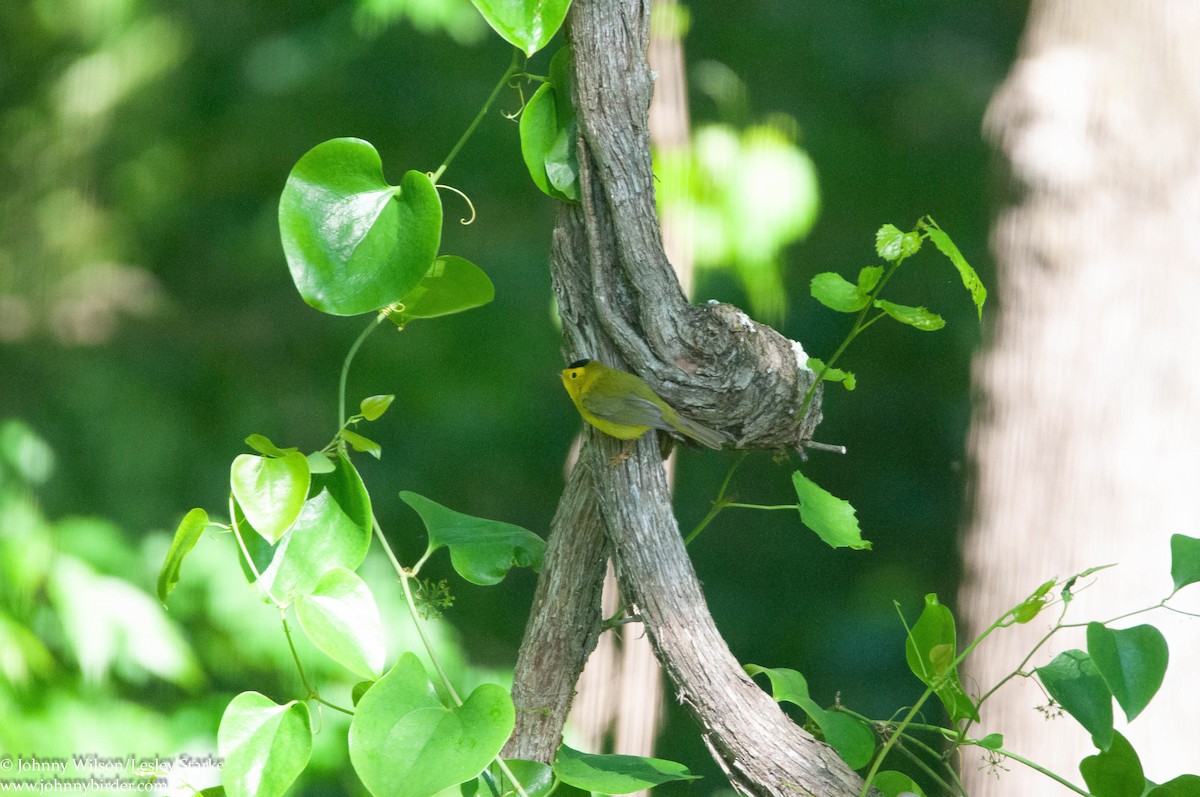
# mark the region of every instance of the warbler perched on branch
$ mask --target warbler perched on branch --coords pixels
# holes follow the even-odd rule
[[[635,441],[651,428],[683,435],[711,448],[720,449],[727,440],[724,434],[683,417],[652,390],[646,382],[634,374],[608,367],[597,361],[583,359],[572,363],[561,374],[564,386],[584,420],[608,435],[626,441]]]

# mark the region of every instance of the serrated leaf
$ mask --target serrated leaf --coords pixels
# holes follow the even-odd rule
[[[857,278],[857,283],[858,291],[865,296],[873,290],[881,278],[885,269],[881,266],[869,266],[861,269]]]
[[[1089,790],[1094,797],[1140,797],[1146,789],[1146,782],[1142,766],[1135,750],[1124,736],[1114,730],[1111,746],[1095,755],[1084,758],[1080,764],[1080,771]]]
[[[953,665],[956,654],[956,631],[954,617],[947,607],[939,603],[936,594],[930,593],[925,596],[925,606],[916,624],[910,629],[906,641],[906,660],[910,669],[923,683],[932,688],[945,707],[953,722],[965,719],[978,721],[979,716],[975,705],[963,689],[956,669]]]
[[[868,305],[869,296],[861,291],[858,285],[851,283],[835,272],[827,272],[816,275],[811,281],[810,286],[811,295],[825,306],[836,311],[850,313],[859,311]]]
[[[876,250],[878,255],[885,260],[892,262],[915,254],[920,249],[921,239],[916,232],[903,232],[895,226],[890,224],[885,224],[876,232]]]
[[[244,454],[237,457],[232,464],[230,482],[232,492],[247,519],[256,531],[272,544],[281,537],[298,517],[307,495],[311,477],[306,457],[296,450],[281,457],[266,457]]]
[[[354,315],[379,310],[401,299],[419,283],[435,259],[441,236],[442,208],[436,189],[427,174],[408,170],[397,187],[386,183],[379,154],[369,142],[354,138],[340,138],[322,142],[305,154],[293,167],[280,200],[279,221],[284,251],[295,284],[304,301],[320,311],[336,315]]]
[[[296,604],[297,616],[305,633],[317,648],[358,676],[366,678],[376,678],[381,675],[385,656],[382,626],[377,606],[367,585],[353,572],[344,568],[332,568],[323,575],[311,594],[301,597]]]
[[[391,405],[395,398],[394,394],[386,394],[373,396],[363,399],[360,403],[360,412],[365,420],[372,421],[376,420],[384,414]]]
[[[938,250],[949,259],[958,272],[964,286],[968,290],[977,309],[977,314],[981,320],[982,311],[988,292],[976,273],[947,234],[935,223],[931,217],[926,216],[919,225]]]
[[[902,323],[923,331],[935,331],[945,326],[945,322],[943,318],[923,307],[915,307],[896,304],[885,300],[876,300],[873,306],[882,310],[889,316]]]
[[[1059,654],[1050,663],[1035,670],[1044,687],[1054,700],[1090,733],[1096,746],[1103,750],[1108,750],[1114,739],[1113,722],[1112,695],[1095,664],[1087,653],[1072,649]]]
[[[381,459],[381,446],[374,441],[364,436],[350,430],[344,429],[338,435],[356,451],[369,454],[377,459]]]
[[[356,772],[374,797],[428,797],[477,776],[499,752],[515,726],[515,710],[508,692],[496,684],[482,684],[469,695],[461,707],[447,708],[438,699],[424,669],[414,653],[404,653],[389,672],[364,693],[358,703],[349,731],[350,758]]]
[[[209,524],[207,513],[202,509],[194,508],[185,515],[176,529],[171,545],[165,558],[157,582],[157,598],[165,605],[167,598],[179,581],[182,561],[194,547]]]
[[[570,5],[570,0],[471,0],[474,5],[494,31],[507,41],[522,50],[527,57],[541,50],[560,28]]]
[[[1122,708],[1128,721],[1132,721],[1147,705],[1162,684],[1168,664],[1168,644],[1162,633],[1153,626],[1145,624],[1122,630],[1109,629],[1101,623],[1091,622],[1087,628],[1087,645],[1089,654],[1112,694]]]
[[[807,368],[821,377],[825,381],[841,383],[848,390],[854,390],[856,383],[856,376],[851,372],[836,368],[826,368],[824,361],[818,358],[809,358],[806,364]]]
[[[700,776],[692,775],[685,765],[663,759],[626,755],[604,755],[583,753],[563,744],[559,749],[552,767],[560,781],[583,790],[605,794],[624,794],[647,789],[669,782],[698,780]]]
[[[312,735],[307,704],[294,701],[280,706],[257,692],[244,692],[232,700],[223,715],[218,732],[218,750],[223,762],[221,774],[224,788],[230,797],[278,797],[285,792],[307,765],[311,753]]]
[[[473,263],[462,258],[453,256],[442,256],[437,258],[430,270],[415,289],[403,298],[389,316],[398,326],[404,326],[414,319],[427,319],[461,312],[482,306],[493,300],[495,292],[494,286],[485,272]]]
[[[1180,534],[1176,534],[1171,537],[1170,545],[1171,555],[1171,573],[1176,591],[1190,584],[1200,582],[1200,539],[1190,537]]]
[[[508,523],[475,517],[452,510],[415,493],[404,491],[399,496],[421,516],[429,535],[429,550],[433,551],[444,546],[449,548],[453,567],[464,578],[472,583],[485,586],[499,583],[512,567],[529,567],[536,571],[540,568],[545,549],[545,541],[526,529]]]
[[[871,549],[871,543],[863,539],[855,515],[855,508],[848,502],[838,498],[811,481],[798,470],[793,475],[793,483],[798,499],[800,517],[803,524],[818,535],[826,544],[833,548],[844,547],[855,549]]]
[[[869,726],[853,717],[843,713],[823,709],[810,697],[806,680],[799,671],[783,668],[766,668],[748,663],[743,669],[750,675],[766,674],[772,685],[772,697],[778,702],[791,702],[803,710],[820,728],[827,743],[834,748],[851,769],[860,769],[870,762],[875,746],[875,737]]]

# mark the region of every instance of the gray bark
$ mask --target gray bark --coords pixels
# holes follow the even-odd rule
[[[566,360],[587,356],[640,374],[679,411],[725,433],[741,447],[776,449],[801,447],[820,418],[815,406],[804,419],[796,415],[812,376],[797,345],[726,304],[688,305],[664,253],[656,217],[646,125],[652,79],[645,60],[648,31],[648,8],[635,0],[578,0],[571,11],[569,33],[575,56],[575,101],[580,127],[581,205],[560,208],[550,264],[563,327]],[[518,661],[514,691],[521,724],[504,755],[550,762],[562,731],[561,699],[574,685],[597,633],[601,553],[609,544],[623,594],[630,597],[679,698],[692,711],[710,749],[736,789],[746,795],[856,795],[862,781],[831,751],[789,720],[774,701],[745,675],[714,625],[678,529],[655,438],[643,436],[630,459],[612,464],[621,443],[588,427],[582,452],[554,524],[530,623]],[[570,550],[582,550],[595,564],[563,560]],[[578,492],[591,488],[591,506]]]

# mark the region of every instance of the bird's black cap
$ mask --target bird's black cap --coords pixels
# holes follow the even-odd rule
[[[577,360],[571,363],[568,367],[572,369],[586,366],[591,360],[586,358]]]

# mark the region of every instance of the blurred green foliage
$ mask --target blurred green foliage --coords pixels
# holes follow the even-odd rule
[[[249,688],[286,700],[297,688],[272,610],[246,611],[248,590],[230,566],[231,542],[205,537],[188,559],[168,620],[149,597],[173,527],[186,507],[225,505],[229,461],[250,431],[312,450],[336,430],[336,370],[362,322],[321,317],[296,296],[279,247],[276,206],[290,167],[316,142],[350,134],[373,142],[396,183],[405,170],[436,168],[510,60],[465,0],[308,0],[282,5],[210,0],[19,0],[0,6],[0,417],[25,419],[6,425],[0,536],[2,750],[212,752],[217,718],[232,694]],[[716,618],[739,659],[804,670],[815,700],[826,704],[838,688],[867,713],[886,713],[921,691],[907,672],[891,598],[914,610],[928,591],[952,595],[958,568],[954,536],[964,475],[963,446],[969,412],[968,363],[981,332],[953,274],[940,267],[911,275],[913,296],[949,321],[938,337],[890,329],[846,362],[866,389],[830,395],[818,439],[849,445],[849,456],[815,455],[807,471],[830,491],[853,502],[874,552],[831,552],[784,513],[725,513],[692,552]],[[819,174],[821,211],[803,243],[777,253],[788,312],[781,329],[819,357],[844,337],[846,321],[807,298],[812,275],[872,263],[871,232],[888,220],[906,228],[924,211],[942,222],[987,281],[988,155],[978,133],[983,108],[1011,58],[1025,10],[1018,4],[751,1],[736,7],[698,0],[689,4],[688,61],[721,64],[747,85],[756,111],[793,117],[793,134]],[[385,457],[360,464],[396,548],[411,560],[424,548],[417,518],[390,495],[410,489],[475,515],[503,518],[544,533],[559,495],[563,455],[579,421],[556,379],[561,365],[545,264],[554,207],[527,179],[509,96],[442,178],[470,195],[481,217],[464,229],[449,198],[443,247],[484,267],[496,285],[496,301],[480,310],[373,338],[358,359],[349,395],[396,394],[396,404],[374,432]],[[465,687],[512,666],[534,580],[517,572],[497,588],[458,587],[441,634],[470,639],[469,654],[451,654]],[[677,495],[682,527],[705,515],[728,462],[720,456],[684,455]],[[690,723],[671,700],[670,723],[659,753],[709,777],[686,789],[709,793],[722,783]],[[744,464],[733,485],[740,498],[768,504],[788,501],[790,469],[762,455]],[[318,735],[309,793],[354,792],[332,733]],[[695,294],[746,304],[748,292],[725,272],[707,270]],[[386,618],[403,616],[389,579],[371,558],[364,567]],[[691,95],[694,124],[729,121],[708,90]],[[391,657],[406,647],[407,625],[389,627]],[[765,619],[793,629],[786,634],[763,634]],[[145,621],[156,634],[131,633],[128,623]]]

